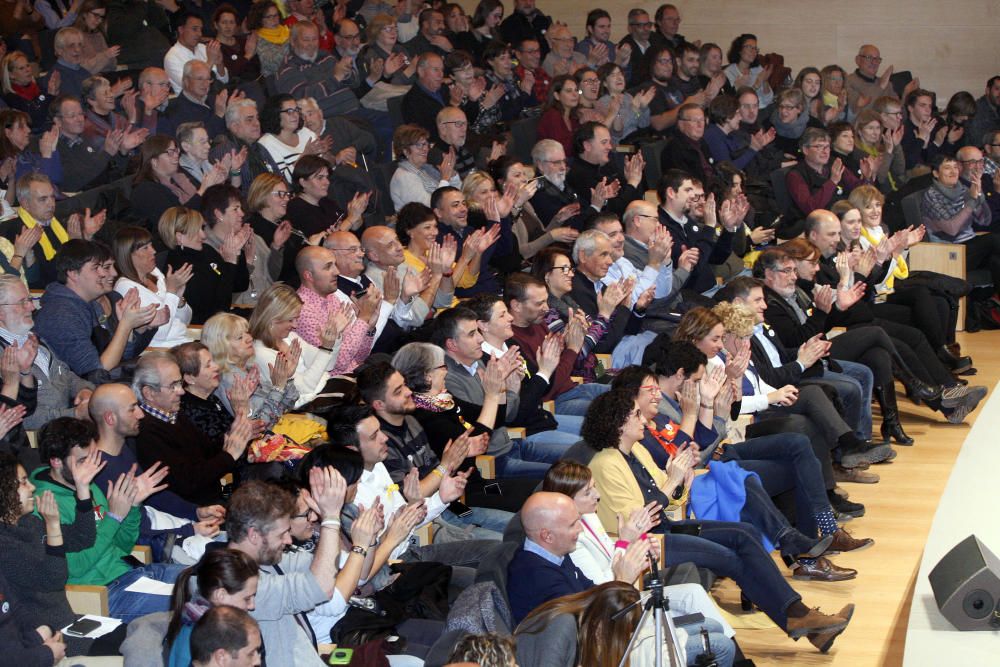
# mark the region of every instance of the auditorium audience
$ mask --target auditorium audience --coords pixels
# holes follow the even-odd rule
[[[608,9],[589,6],[579,35],[532,0],[418,7],[415,0],[239,1],[11,0],[0,13],[0,248],[0,582],[5,602],[0,631],[10,661],[48,665],[66,656],[124,654],[128,663],[263,664],[320,666],[319,644],[355,646],[355,656],[400,667],[443,661],[617,665],[632,631],[639,629],[632,664],[651,663],[656,641],[637,610],[607,618],[637,598],[655,556],[679,614],[705,617],[677,631],[680,663],[707,665],[700,630],[720,665],[738,664],[737,636],[718,614],[695,568],[729,578],[785,632],[827,652],[852,619],[853,603],[831,616],[805,606],[770,559],[778,549],[796,579],[834,583],[858,576],[826,556],[872,546],[841,527],[867,512],[845,489],[879,481],[876,463],[908,464],[890,445],[928,445],[902,402],[909,398],[958,425],[987,397],[955,333],[999,323],[1000,76],[988,77],[983,91],[929,90],[864,43],[850,67],[781,60],[791,54],[761,54],[754,34],[735,35],[729,50],[681,33],[678,7],[632,8],[616,31]],[[102,586],[120,629],[95,640],[59,632],[77,619],[67,584]],[[915,246],[923,241],[964,244],[968,282],[927,271]],[[142,576],[170,585],[187,563],[171,598],[127,590]]]

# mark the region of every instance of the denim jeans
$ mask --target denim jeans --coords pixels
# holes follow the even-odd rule
[[[712,651],[715,655],[715,660],[718,667],[731,667],[735,658],[735,643],[723,633],[723,628],[716,620],[707,619],[698,625],[685,626],[684,628],[688,634],[686,645],[686,660],[688,665],[694,665],[699,655],[703,653],[703,648],[700,631],[703,628],[709,632],[709,643]],[[667,654],[664,650],[664,660],[667,665]]]
[[[842,373],[834,373],[828,370],[823,373],[822,380],[833,383],[844,405],[845,411],[845,421],[855,429],[855,433],[861,440],[870,440],[872,433],[872,391],[874,384],[874,378],[871,370],[863,364],[850,361],[838,360],[836,361],[842,368]]]
[[[818,531],[815,521],[816,514],[829,509],[821,466],[807,437],[798,433],[781,433],[772,435],[750,438],[736,445],[726,446],[722,461],[736,460],[744,469],[756,472],[769,495],[773,497],[794,489],[796,510],[796,525],[803,534],[811,536],[816,535]]]
[[[580,434],[582,426],[583,417],[571,415],[555,414],[558,429],[538,432],[528,436],[523,440],[522,451],[522,457],[528,460],[554,463],[558,461],[568,448],[581,440]]]
[[[555,398],[555,411],[557,415],[569,415],[582,417],[586,415],[587,408],[594,399],[610,390],[610,385],[591,383],[583,383],[568,391],[561,394]]]
[[[157,595],[131,592],[125,590],[143,576],[161,582],[173,583],[185,568],[181,565],[161,563],[155,563],[140,568],[136,568],[122,575],[107,585],[110,616],[128,623],[139,617],[156,612],[169,611],[171,595]]]
[[[781,628],[785,629],[787,625],[786,608],[802,598],[789,585],[767,551],[761,545],[757,531],[753,526],[740,522],[696,521],[680,521],[669,525],[700,525],[699,536],[669,533],[669,526],[662,524],[656,529],[665,532],[663,564],[667,566],[687,562],[709,569],[718,575],[732,578],[740,587],[745,595],[760,608]]]
[[[470,507],[472,513],[464,517],[460,517],[450,510],[446,510],[439,516],[440,520],[450,525],[460,528],[472,528],[471,539],[480,539],[500,541],[507,524],[514,515],[510,512],[494,509],[475,507]]]

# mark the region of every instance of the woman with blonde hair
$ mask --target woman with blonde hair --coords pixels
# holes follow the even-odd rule
[[[259,383],[260,370],[256,364],[253,340],[249,333],[249,324],[245,318],[229,313],[218,313],[205,322],[201,336],[201,342],[206,345],[219,367],[220,382],[215,394],[231,413],[232,406],[229,400],[229,391],[240,382],[252,377],[251,384],[256,384],[256,388],[250,397],[250,411],[254,419],[263,420],[268,428],[272,427],[284,414],[294,408],[298,399],[298,392],[291,378],[298,364],[298,357],[292,357],[291,351],[278,354],[275,362],[269,368],[267,389]]]
[[[186,264],[193,272],[185,290],[185,298],[191,309],[191,324],[201,324],[215,313],[229,311],[239,275],[239,261],[242,248],[248,237],[246,233],[228,235],[218,250],[206,243],[205,221],[199,211],[178,206],[168,208],[159,219],[158,228],[161,239],[168,249],[166,263],[169,272],[180,272]],[[247,281],[245,266],[242,280]]]
[[[47,125],[50,102],[60,93],[60,78],[56,73],[48,78],[45,90],[42,90],[37,81],[30,62],[25,54],[19,51],[10,51],[0,62],[0,87],[2,87],[2,99],[10,108],[27,113],[31,120],[31,126],[37,134]]]
[[[294,229],[286,216],[289,203],[295,194],[282,177],[272,173],[266,172],[257,176],[252,183],[247,194],[247,206],[251,216],[245,221],[250,224],[255,234],[268,245],[277,245],[284,248],[282,264],[277,279],[295,286],[299,284],[299,277],[294,265],[295,257],[308,241],[302,232]]]
[[[310,403],[322,393],[329,378],[329,372],[335,368],[338,356],[334,348],[341,334],[350,324],[354,311],[350,309],[333,312],[319,332],[321,346],[315,347],[299,336],[294,330],[303,302],[294,289],[281,283],[275,283],[261,295],[249,321],[249,331],[253,339],[254,354],[260,377],[260,386],[268,391],[275,387],[271,381],[271,367],[278,363],[279,355],[284,354],[291,360],[297,360],[292,376],[293,382],[299,394],[295,407],[300,408]],[[341,353],[345,352],[344,347],[340,346]]]
[[[156,256],[152,235],[144,228],[136,226],[124,226],[117,231],[112,242],[112,251],[119,276],[113,288],[124,297],[132,288],[136,289],[142,308],[154,302],[158,308],[167,308],[170,314],[167,322],[159,327],[150,344],[154,347],[172,347],[191,340],[186,330],[192,319],[192,309],[184,297],[187,285],[193,275],[193,266],[184,263],[175,273],[169,266],[165,276],[156,265]]]

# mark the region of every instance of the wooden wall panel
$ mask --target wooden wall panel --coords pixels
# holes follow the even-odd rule
[[[985,81],[1000,70],[1000,3],[990,0],[911,0],[842,0],[838,2],[815,0],[727,0],[703,1],[682,0],[675,2],[682,15],[681,33],[692,39],[717,42],[726,49],[734,36],[742,32],[757,33],[763,50],[781,52],[794,72],[807,65],[821,67],[835,62],[851,72],[858,47],[865,42],[875,43],[880,49],[886,66],[893,64],[896,70],[911,70],[923,86],[937,92],[942,104],[957,90],[969,90],[978,98],[983,92]],[[583,37],[586,11],[602,5],[613,16],[613,33],[617,39],[626,33],[626,14],[631,7],[642,6],[652,15],[659,3],[631,3],[618,0],[581,4],[572,0],[538,0],[542,10],[567,23],[576,35]],[[476,1],[459,0],[471,11]],[[504,1],[508,12],[513,11],[513,0]]]

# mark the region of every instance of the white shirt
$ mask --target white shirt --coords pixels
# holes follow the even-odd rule
[[[177,41],[167,52],[164,59],[164,69],[168,76],[173,93],[178,94],[182,91],[183,70],[186,63],[191,60],[199,60],[208,63],[207,49],[205,44],[199,43],[193,51]],[[212,71],[216,79],[222,83],[229,83],[228,70],[224,75],[219,73],[214,65]]]
[[[297,131],[298,143],[294,146],[289,146],[270,133],[262,135],[258,141],[259,145],[264,148],[274,161],[281,174],[288,184],[292,182],[292,172],[297,161],[301,156],[308,142],[317,138],[314,132],[304,127]]]
[[[408,504],[402,493],[402,485],[393,482],[384,464],[380,462],[375,464],[371,471],[364,471],[359,481],[354,504],[368,508],[372,506],[376,498],[379,498],[384,509],[385,530],[387,530],[395,513]],[[423,499],[428,512],[420,526],[425,525],[435,519],[447,508],[447,504],[441,498],[439,492],[435,492],[431,497]],[[397,559],[411,547],[410,540],[408,539],[400,543],[390,555],[390,559]]]
[[[169,348],[192,340],[187,333],[187,328],[190,323],[192,315],[191,306],[187,303],[181,308],[179,296],[167,291],[164,276],[158,268],[154,268],[151,274],[156,280],[157,288],[155,293],[145,285],[124,277],[119,278],[115,284],[115,291],[124,296],[130,289],[135,288],[140,298],[140,305],[144,307],[152,303],[156,303],[158,307],[167,307],[170,313],[170,317],[167,323],[159,327],[149,346]]]

